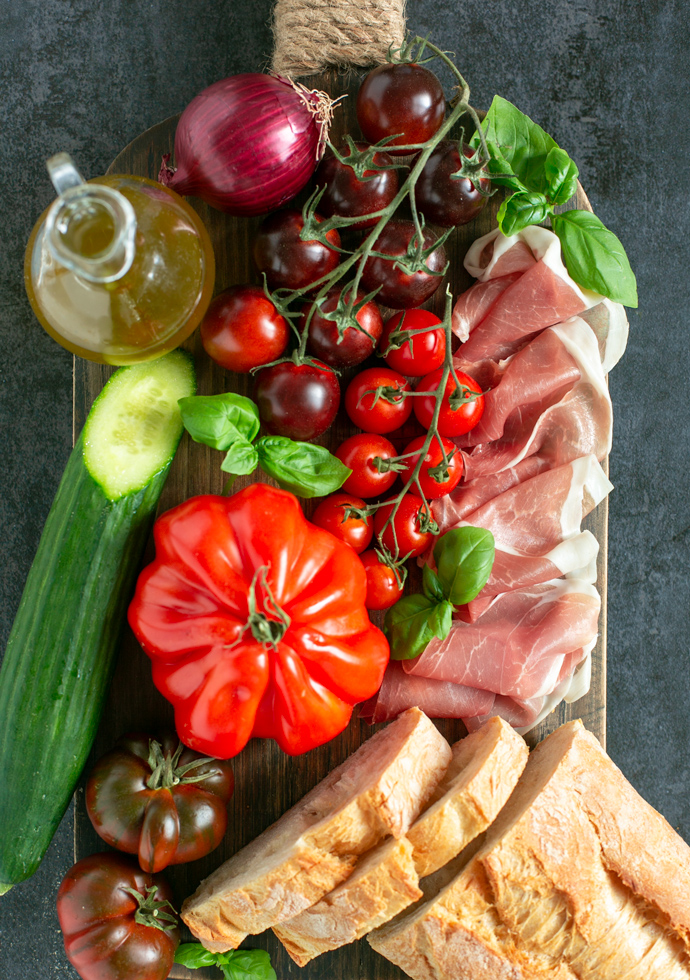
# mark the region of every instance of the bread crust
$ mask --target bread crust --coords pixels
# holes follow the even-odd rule
[[[451,748],[428,718],[414,707],[372,737],[263,834],[224,863],[183,904],[181,916],[192,932],[206,947],[221,952],[238,946],[238,937],[258,933],[298,914],[319,900],[350,875],[358,858],[389,834],[398,839],[405,834],[442,777],[451,759]]]

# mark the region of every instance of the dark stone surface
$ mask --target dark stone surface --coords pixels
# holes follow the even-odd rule
[[[687,347],[689,180],[687,45],[690,7],[681,0],[511,0],[491,5],[473,0],[408,0],[409,27],[452,49],[472,86],[475,105],[486,106],[496,90],[538,120],[576,159],[595,211],[622,238],[638,277],[641,305],[631,316],[631,340],[626,355],[610,378],[616,418],[611,474],[615,486],[610,513],[608,746],[610,753],[641,793],[690,840],[690,716],[686,708],[690,633],[690,497],[687,474],[690,445],[689,359]],[[42,162],[58,149],[72,152],[86,177],[102,173],[119,149],[145,128],[180,109],[204,86],[229,73],[263,69],[270,57],[269,0],[186,2],[179,0],[113,0],[103,5],[84,0],[15,0],[0,11],[3,232],[0,253],[0,415],[4,440],[0,480],[1,569],[0,644],[4,646],[45,518],[71,446],[71,357],[37,327],[22,288],[22,256],[34,220],[53,197]],[[38,874],[0,899],[0,976],[3,980],[76,978],[65,959],[53,903],[59,881],[72,862],[71,814],[67,814]]]

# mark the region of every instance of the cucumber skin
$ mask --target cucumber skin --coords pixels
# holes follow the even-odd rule
[[[70,456],[32,563],[0,672],[0,895],[35,872],[71,799],[97,729],[128,604],[170,462],[140,490],[110,502],[85,468],[81,435]]]

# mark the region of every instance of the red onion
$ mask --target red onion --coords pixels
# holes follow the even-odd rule
[[[293,197],[307,183],[324,150],[332,103],[324,93],[313,92],[282,77],[256,73],[247,73],[229,77],[210,86],[193,99],[182,114],[175,135],[176,170],[169,168],[165,157],[158,180],[184,195],[196,195],[219,210],[238,215],[257,215],[275,209]]]

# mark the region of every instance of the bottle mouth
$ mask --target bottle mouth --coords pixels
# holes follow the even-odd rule
[[[121,193],[104,185],[82,183],[63,191],[51,207],[46,218],[45,233],[48,246],[57,261],[89,281],[102,283],[113,282],[126,274],[133,262],[135,250],[136,218],[132,205]]]

